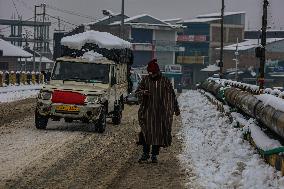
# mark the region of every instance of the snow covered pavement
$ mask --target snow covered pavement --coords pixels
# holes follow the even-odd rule
[[[18,100],[20,100],[28,98],[35,98],[38,94],[43,85],[23,85],[19,86],[14,86],[0,87],[0,103],[6,102],[10,102]]]
[[[183,140],[184,148],[182,154],[179,155],[180,160],[185,167],[190,165],[189,161],[191,162],[191,166],[187,168],[195,171],[201,185],[208,189],[215,188],[251,188],[263,189],[272,188],[284,188],[284,178],[281,177],[280,172],[275,171],[275,169],[265,163],[249,143],[242,139],[242,133],[240,129],[235,128],[224,115],[217,111],[217,108],[208,101],[206,97],[202,96],[198,91],[188,91],[179,97],[179,102],[181,109],[182,123],[183,125],[180,134]]]

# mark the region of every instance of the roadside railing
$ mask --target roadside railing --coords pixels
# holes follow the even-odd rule
[[[27,85],[44,84],[46,80],[46,79],[43,73],[37,72],[33,72],[26,71],[28,72],[22,71],[6,71],[4,72],[0,71],[0,87],[12,86]]]

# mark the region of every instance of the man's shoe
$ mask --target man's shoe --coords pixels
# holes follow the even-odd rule
[[[147,162],[150,157],[149,154],[143,154],[139,160],[137,161],[140,163],[142,163]]]
[[[154,155],[151,157],[152,163],[158,163],[158,160],[156,155]]]

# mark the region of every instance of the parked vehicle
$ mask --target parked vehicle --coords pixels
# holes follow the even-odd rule
[[[132,91],[127,95],[126,100],[125,98],[127,104],[134,104],[138,105],[139,104],[138,99],[135,93],[136,90],[139,84],[142,79],[141,75],[137,72],[135,70],[131,70],[130,73],[131,73],[130,77],[132,84]]]

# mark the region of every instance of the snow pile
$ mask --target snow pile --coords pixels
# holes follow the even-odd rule
[[[95,53],[92,49],[92,51],[89,51],[83,54],[84,55],[80,58],[85,59],[90,62],[94,62],[100,60],[106,60],[106,58],[102,55],[96,52]]]
[[[131,48],[131,43],[128,42],[111,34],[106,32],[91,31],[88,31],[81,33],[70,36],[65,37],[61,39],[61,44],[71,49],[76,49],[80,50],[86,43],[92,43],[97,44],[100,48],[113,49]]]
[[[280,93],[278,97],[284,99],[284,91]]]
[[[264,103],[265,107],[267,105],[269,105],[276,109],[277,110],[284,112],[284,100],[275,96],[268,94],[262,94],[260,95],[255,95],[256,98]]]
[[[213,72],[217,71],[221,68],[216,65],[214,63],[213,65],[209,65],[205,68],[201,69],[201,71],[204,71]]]
[[[230,188],[244,188],[273,189],[284,187],[284,178],[282,178],[280,172],[275,171],[275,169],[265,163],[248,142],[242,139],[242,131],[233,127],[233,124],[230,124],[228,119],[219,112],[216,109],[206,98],[196,91],[189,91],[179,96],[179,103],[181,108],[182,124],[182,134],[184,142],[184,148],[182,153],[179,157],[184,166],[189,166],[188,161],[192,160],[192,166],[187,168],[193,168],[197,175],[200,182],[204,187],[209,189]]]
[[[282,145],[277,140],[271,139],[255,124],[253,119],[249,119],[245,126],[249,128],[250,133],[251,131],[251,136],[257,147],[265,151],[267,150],[271,150],[275,148],[282,147]]]
[[[42,85],[24,85],[22,86],[16,86],[0,87],[0,103],[7,102],[8,102],[25,99],[28,98],[34,98],[38,95],[39,91],[42,87]]]
[[[272,90],[271,88],[266,88],[264,91],[264,93],[269,94],[271,94]]]
[[[255,92],[256,93],[260,91],[259,86],[255,85],[247,84],[248,83],[243,83],[236,81],[224,79],[218,79],[210,77],[206,80],[213,81],[224,86],[229,86],[227,85],[235,87],[251,92]]]
[[[282,146],[279,141],[272,139],[271,139],[262,131],[260,127],[259,127],[255,124],[255,120],[251,118],[252,119],[246,120],[243,115],[239,113],[233,112],[231,114],[234,119],[244,126],[244,127],[242,130],[245,132],[250,132],[253,139],[253,140],[258,148],[264,150],[264,151],[269,150],[271,150],[275,148],[282,147]]]

